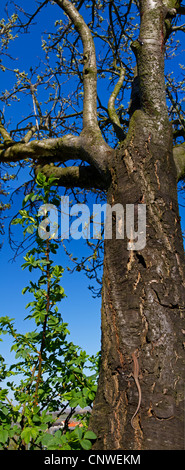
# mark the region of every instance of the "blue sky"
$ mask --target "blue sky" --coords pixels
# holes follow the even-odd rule
[[[60,264],[65,268],[61,283],[64,288],[67,297],[63,299],[59,306],[64,322],[68,322],[70,333],[70,340],[77,344],[89,354],[94,354],[100,350],[100,318],[101,298],[93,298],[91,291],[88,288],[92,283],[83,272],[71,273],[66,269],[68,265],[73,268],[73,262],[69,263],[69,260],[65,253],[61,242],[57,254],[54,260],[54,264]],[[30,280],[35,281],[38,279],[39,273],[33,270],[31,274],[28,269],[22,270],[21,266],[24,261],[23,257],[26,253],[21,254],[13,261],[14,253],[10,247],[7,234],[8,232],[8,226],[12,216],[22,207],[22,197],[19,195],[14,198],[14,203],[8,213],[8,217],[5,225],[6,231],[3,241],[3,245],[0,252],[1,262],[1,286],[0,290],[1,296],[1,307],[0,316],[8,315],[16,320],[15,324],[19,332],[25,333],[35,328],[34,322],[23,319],[29,313],[25,308],[26,304],[33,299],[31,294],[22,295],[21,290],[28,284]],[[91,254],[90,250],[87,248],[85,240],[70,241],[70,249],[74,256],[86,256]],[[11,361],[12,355],[9,354],[9,344],[5,335],[5,342],[0,344],[0,353],[5,354],[8,361]],[[12,226],[13,239],[17,240],[16,234],[19,233],[19,240],[23,240],[21,233],[21,228]],[[21,170],[18,183],[20,184],[25,179],[25,170]],[[17,181],[14,181],[10,187],[16,189]]]
[[[94,299],[88,288],[90,282],[83,272],[71,274],[65,270],[62,280],[62,285],[67,296],[61,303],[60,308],[64,321],[68,323],[71,334],[71,340],[86,350],[88,354],[95,354],[100,348],[100,320],[101,298]],[[28,284],[31,277],[29,271],[26,270],[22,271],[21,266],[23,259],[21,255],[17,258],[15,262],[10,261],[13,256],[13,253],[9,246],[7,232],[6,230],[3,246],[0,252],[1,262],[1,282],[0,286],[1,302],[1,308],[0,315],[3,316],[7,315],[16,319],[16,326],[19,331],[24,332],[31,330],[34,326],[28,321],[24,321],[26,311],[25,306],[30,299],[27,294],[23,296],[21,293],[22,289]],[[12,54],[19,58],[19,68],[27,71],[32,63],[37,61],[42,54],[40,37],[41,33],[44,29],[49,29],[56,19],[61,17],[61,10],[53,5],[50,9],[50,15],[40,15],[39,20],[45,18],[45,25],[40,23],[32,28],[32,33],[17,40],[12,44],[11,49]],[[11,209],[7,215],[11,218],[21,207],[21,195],[14,197],[14,203]],[[0,343],[0,354],[4,355],[9,363],[11,361],[11,357],[9,353],[9,345],[7,339],[4,343]],[[11,112],[18,113],[20,117],[24,115],[24,103],[20,102],[13,105]],[[58,251],[57,262],[65,267],[67,262],[62,245]],[[20,173],[19,180],[11,183],[11,190],[15,189],[19,185],[25,180],[26,170],[22,169]],[[11,75],[8,75],[9,82],[7,82],[6,74],[0,73],[2,89],[7,88],[11,85]],[[73,243],[72,248],[82,255],[84,242],[78,241]],[[182,218],[182,227],[185,231],[185,208],[180,206],[180,214]],[[0,17],[4,16],[3,10],[7,1],[3,0],[0,6]],[[170,66],[172,68],[177,66],[177,58]],[[105,90],[102,97],[107,100],[107,91]],[[16,69],[18,66],[16,63],[11,66]],[[180,202],[183,206],[184,201],[180,198]],[[28,54],[29,49],[29,64],[27,60]],[[7,108],[6,112],[8,117],[9,110]],[[182,56],[179,61],[183,62]],[[6,224],[7,229],[9,218]],[[23,5],[26,3],[22,0]]]
[[[65,269],[61,283],[64,288],[67,297],[60,303],[60,310],[64,321],[69,324],[70,336],[70,340],[77,344],[89,354],[94,354],[100,350],[100,318],[101,298],[94,299],[91,292],[88,288],[89,284],[92,284],[82,272],[71,274]],[[29,300],[33,300],[26,294],[23,296],[21,292],[24,286],[28,285],[31,276],[28,270],[22,271],[21,266],[23,263],[23,255],[18,256],[13,263],[11,260],[14,254],[10,248],[7,235],[8,231],[8,224],[11,217],[20,209],[22,204],[22,196],[15,197],[11,210],[7,212],[6,232],[3,238],[3,246],[0,253],[1,261],[1,284],[0,289],[1,301],[0,316],[8,315],[16,320],[15,324],[19,332],[24,332],[32,330],[35,326],[33,322],[23,319],[28,313],[25,307]],[[18,68],[27,72],[32,64],[39,63],[40,57],[44,58],[41,47],[41,32],[48,30],[53,27],[53,23],[61,16],[61,10],[56,6],[50,7],[50,14],[43,13],[38,18],[46,21],[46,24],[38,22],[37,26],[33,26],[31,34],[25,35],[11,43],[11,54],[19,60],[12,62],[12,68]],[[24,116],[25,110],[25,103],[21,102],[12,105],[10,111],[7,107],[5,111],[7,117],[15,113],[19,115],[19,120]],[[4,343],[0,343],[0,353],[6,357],[7,362],[11,362],[13,355],[9,353],[10,345],[7,336],[3,336]],[[18,179],[10,183],[10,191],[12,191],[26,180],[30,179],[27,170],[23,169],[20,173]],[[14,82],[12,73],[8,73],[8,83],[6,73],[1,72],[1,90],[11,87]],[[87,253],[86,247],[84,252],[84,241],[73,242],[73,249],[79,256],[83,253],[85,257]],[[57,263],[65,267],[68,263],[62,244],[58,251]],[[2,1],[0,5],[0,17],[5,17],[4,10],[7,1]],[[18,3],[26,6],[24,1]],[[28,61],[28,50],[29,52],[29,64]],[[35,8],[35,2],[33,4]]]

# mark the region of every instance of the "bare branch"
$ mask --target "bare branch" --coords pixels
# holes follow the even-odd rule
[[[171,28],[172,32],[175,32],[180,31],[185,32],[185,23],[183,24],[178,26],[174,26]]]
[[[54,0],[67,14],[74,25],[81,38],[83,45],[84,64],[83,75],[84,94],[83,113],[83,127],[98,127],[97,116],[97,79],[96,56],[94,42],[90,31],[87,25],[84,20],[75,7],[70,1],[66,0]]]
[[[183,143],[178,145],[173,148],[173,155],[176,167],[177,173],[177,180],[179,181],[185,179],[185,143]]]
[[[71,135],[66,135],[61,138],[37,140],[26,143],[23,141],[17,143],[12,141],[10,146],[4,149],[4,145],[0,145],[0,160],[3,162],[12,162],[19,161],[25,159],[30,158],[34,160],[41,158],[49,159],[49,161],[59,161],[63,162],[69,159],[74,159],[78,158],[85,159],[81,146],[80,142],[79,137]]]
[[[48,179],[51,175],[56,177],[58,180],[58,185],[67,188],[72,188],[77,187],[85,189],[99,189],[103,190],[107,189],[107,185],[99,173],[94,167],[90,166],[77,166],[61,167],[57,167],[52,164],[46,165],[40,164],[36,166],[35,172],[36,174],[41,171]]]
[[[119,79],[109,99],[108,104],[108,111],[109,117],[112,123],[117,136],[120,141],[124,139],[124,133],[121,126],[120,121],[115,109],[115,101],[122,87],[125,76],[125,68],[121,68],[120,75]]]
[[[49,138],[41,140],[34,140],[27,142],[23,140],[20,142],[10,142],[9,145],[0,144],[0,161],[5,162],[12,162],[19,161],[30,158],[35,161],[41,161],[45,163],[58,162],[62,163],[68,160],[74,160],[79,159],[88,163],[94,166],[100,174],[102,179],[109,180],[109,171],[107,167],[108,157],[113,150],[104,142],[103,138],[99,139],[97,144],[97,137],[99,137],[99,128],[98,130],[98,136],[96,131],[90,133],[83,131],[80,136],[76,136],[69,134],[59,138]],[[32,132],[26,134],[26,140],[28,140]]]
[[[22,143],[28,143],[31,139],[35,132],[36,132],[37,128],[36,126],[32,126],[25,135],[23,139],[22,138]]]
[[[40,11],[48,2],[50,0],[45,0],[37,9],[33,15],[31,15],[29,20],[25,25],[25,27],[28,27],[35,17]]]
[[[13,142],[9,134],[5,128],[4,127],[1,120],[0,121],[0,133],[3,139],[5,144],[11,144],[9,143]]]
[[[30,82],[30,89],[32,97],[33,103],[34,114],[35,114],[36,127],[38,134],[38,138],[39,136],[39,126],[37,114],[36,107],[38,108],[38,112],[40,110],[40,106],[39,105],[39,109],[37,105],[38,102],[36,102],[36,99],[34,87]],[[40,113],[39,114],[40,116]],[[41,115],[42,117],[42,114]]]

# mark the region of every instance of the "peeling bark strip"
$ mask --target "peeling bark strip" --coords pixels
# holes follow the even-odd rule
[[[128,251],[126,239],[105,239],[103,284],[102,291],[102,337],[101,364],[97,395],[94,403],[90,426],[98,436],[94,448],[98,450],[184,449],[184,387],[185,371],[184,342],[185,288],[184,255],[178,208],[176,182],[185,174],[185,149],[183,143],[173,149],[172,129],[168,119],[165,94],[164,71],[164,45],[167,37],[166,18],[170,24],[171,18],[182,6],[181,0],[139,0],[141,25],[139,38],[132,45],[137,60],[139,100],[132,107],[128,133],[124,140],[120,122],[115,110],[115,100],[124,78],[124,72],[121,68],[118,82],[110,97],[108,109],[110,119],[121,141],[119,148],[114,150],[105,143],[97,123],[96,60],[94,43],[89,29],[73,3],[67,0],[54,0],[57,5],[66,13],[76,29],[83,43],[84,57],[83,82],[84,88],[83,115],[83,130],[79,136],[65,135],[56,139],[31,140],[36,129],[32,127],[20,142],[14,142],[1,122],[0,131],[3,141],[0,145],[0,160],[4,162],[18,161],[29,157],[35,162],[36,172],[41,169],[47,176],[51,174],[59,178],[59,184],[69,187],[98,188],[107,191],[107,203],[111,206],[118,204],[134,204],[136,211],[139,204],[147,204],[147,239],[145,249]],[[54,166],[55,161],[63,163],[71,159],[86,162],[90,166],[59,168]],[[113,217],[113,235],[116,231],[116,222]],[[134,377],[131,375],[134,359]],[[140,366],[139,373],[136,352]]]
[[[134,378],[138,391],[139,396],[138,400],[138,404],[136,410],[133,415],[131,419],[131,424],[133,428],[133,429],[137,429],[134,425],[134,420],[140,408],[141,404],[141,397],[142,397],[140,384],[139,381],[139,367],[138,360],[135,354],[136,353],[132,353],[132,356],[134,364],[134,370],[133,374]]]

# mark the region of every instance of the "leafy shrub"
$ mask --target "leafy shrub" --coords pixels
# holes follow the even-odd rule
[[[21,217],[13,219],[13,224],[21,224],[25,234],[35,234],[35,243],[25,256],[22,269],[36,270],[41,274],[37,282],[31,281],[22,291],[23,296],[28,291],[35,298],[25,306],[30,311],[26,318],[34,320],[36,329],[25,334],[19,333],[14,325],[13,319],[6,316],[0,318],[0,335],[9,334],[13,343],[11,349],[15,354],[16,362],[9,367],[5,364],[5,359],[0,355],[0,372],[1,382],[6,383],[5,388],[0,388],[0,449],[30,450],[43,449],[59,449],[63,450],[82,449],[90,449],[92,440],[96,439],[95,433],[88,431],[89,412],[81,418],[81,425],[76,427],[73,431],[69,431],[69,420],[77,408],[91,407],[96,393],[99,362],[99,354],[91,357],[79,347],[68,341],[67,337],[69,332],[67,323],[63,321],[57,305],[65,296],[64,290],[60,283],[64,270],[62,266],[54,264],[51,255],[56,254],[58,247],[58,241],[50,239],[43,240],[38,235],[38,229],[40,217],[25,207],[30,207],[37,202],[57,204],[58,198],[55,189],[50,189],[57,183],[51,176],[48,181],[40,172],[37,177],[37,183],[36,192],[28,194],[23,201],[23,208],[19,212]],[[49,431],[56,421],[70,407],[71,412],[65,417],[64,426],[53,435]],[[13,396],[10,400],[10,391]]]

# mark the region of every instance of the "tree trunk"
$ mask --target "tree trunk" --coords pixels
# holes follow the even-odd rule
[[[147,208],[146,247],[139,251],[127,251],[128,239],[119,240],[115,238],[113,229],[113,240],[105,240],[105,251],[102,302],[102,354],[100,375],[97,394],[94,405],[90,425],[98,437],[93,449],[113,450],[122,449],[184,449],[184,379],[183,318],[185,301],[184,282],[184,256],[177,201],[176,174],[172,153],[172,139],[170,125],[167,118],[162,131],[159,124],[141,111],[136,111],[131,120],[129,134],[117,153],[110,169],[112,174],[112,183],[108,192],[108,203],[112,205],[119,203],[123,205],[135,202],[136,214],[138,203],[145,203]],[[135,367],[139,363],[139,381],[141,389],[141,405],[131,425],[131,419],[137,408],[139,396],[139,390],[132,374],[135,357]]]

